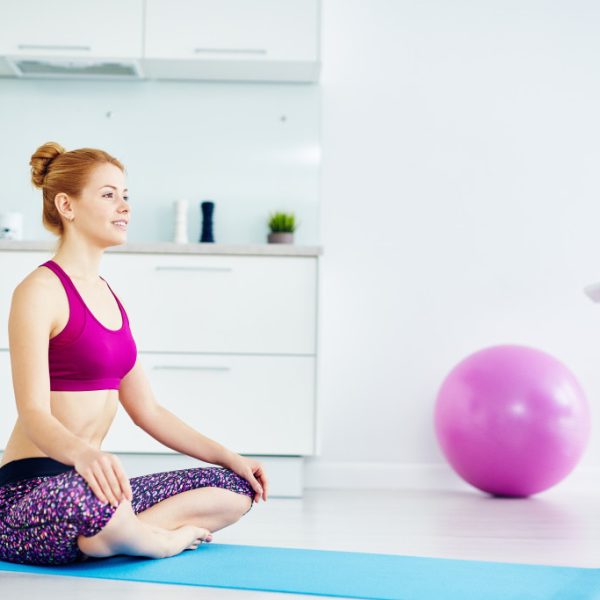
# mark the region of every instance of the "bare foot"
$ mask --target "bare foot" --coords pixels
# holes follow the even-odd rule
[[[156,533],[169,536],[169,534],[172,534],[174,530],[166,529],[156,525],[152,525],[148,524],[154,533]],[[210,531],[209,534],[204,540],[206,542],[212,542],[212,534]],[[196,527],[196,529],[201,529],[203,528]],[[180,527],[175,529],[181,529],[181,525]]]
[[[180,553],[184,550],[191,549],[196,549],[202,541],[210,542],[212,539],[212,533],[207,529],[190,525],[184,525],[176,529],[168,532],[168,549],[166,557],[174,556]]]

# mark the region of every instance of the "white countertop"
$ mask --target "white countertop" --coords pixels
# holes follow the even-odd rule
[[[172,242],[134,242],[108,248],[107,252],[151,253],[200,254],[253,255],[292,256],[317,256],[323,254],[322,246],[300,246],[293,244],[244,244],[236,245],[212,243],[191,243],[183,244]],[[0,251],[53,251],[56,245],[56,241],[31,240],[0,240]]]

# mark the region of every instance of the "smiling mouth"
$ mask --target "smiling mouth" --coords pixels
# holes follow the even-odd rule
[[[128,224],[124,222],[113,222],[113,225],[118,228],[126,232]]]

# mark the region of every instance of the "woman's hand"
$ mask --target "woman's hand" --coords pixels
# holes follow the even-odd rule
[[[100,501],[106,503],[110,502],[116,508],[122,499],[132,501],[132,493],[129,480],[122,466],[120,459],[115,455],[91,447],[77,455],[74,466],[75,470],[84,478]]]
[[[255,460],[238,455],[234,455],[234,457],[227,462],[226,467],[239,475],[248,481],[256,492],[255,501],[258,502],[261,495],[265,502],[267,499],[268,481],[262,464]]]

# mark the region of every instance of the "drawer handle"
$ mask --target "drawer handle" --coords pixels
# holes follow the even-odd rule
[[[51,45],[29,44],[18,44],[18,48],[21,50],[63,50],[90,51],[92,47],[88,46],[68,45]]]
[[[189,366],[179,365],[155,365],[151,368],[156,369],[161,369],[184,370],[198,370],[221,371],[227,371],[231,370],[230,367],[208,366],[201,366],[193,365]]]
[[[256,49],[248,48],[250,49],[236,48],[206,48],[200,47],[198,48],[194,48],[194,53],[205,53],[228,54],[258,54],[263,55],[267,54],[267,49]]]
[[[214,267],[192,266],[155,266],[155,270],[175,270],[198,271],[231,271],[234,270],[230,267]]]

